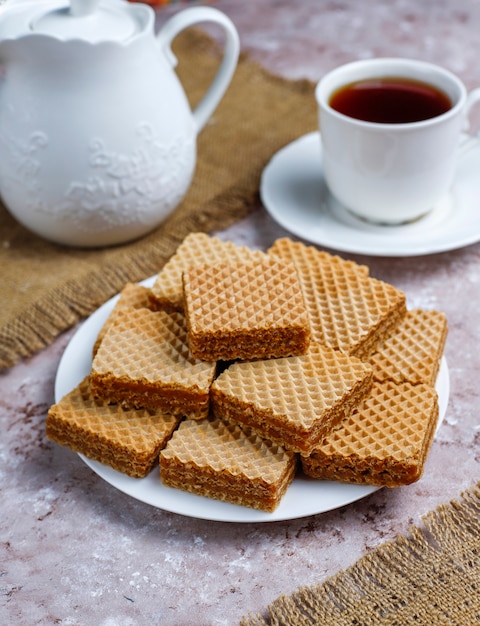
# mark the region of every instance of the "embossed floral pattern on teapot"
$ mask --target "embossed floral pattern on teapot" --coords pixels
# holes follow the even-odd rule
[[[144,235],[161,223],[182,200],[192,181],[196,160],[196,138],[228,87],[237,63],[239,48],[237,30],[224,14],[211,7],[195,7],[184,10],[168,20],[156,36],[154,32],[154,13],[149,6],[117,0],[12,0],[0,6],[0,194],[5,205],[18,221],[37,234],[60,244],[83,246],[100,246],[122,243]],[[173,68],[175,61],[170,46],[177,34],[191,24],[212,20],[224,28],[226,36],[225,53],[216,77],[193,113]]]

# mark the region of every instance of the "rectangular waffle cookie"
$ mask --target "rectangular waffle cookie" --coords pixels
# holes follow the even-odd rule
[[[95,355],[106,331],[110,324],[113,323],[119,310],[126,307],[137,308],[150,308],[149,290],[148,288],[138,284],[128,282],[123,288],[115,305],[105,323],[101,329],[94,344],[93,355]]]
[[[315,478],[396,487],[419,480],[438,420],[438,402],[434,388],[447,332],[445,315],[437,312],[414,311],[406,313],[405,295],[391,286],[370,277],[368,268],[286,238],[277,240],[267,254],[199,233],[189,235],[160,273],[152,289],[127,284],[96,342],[91,375],[50,410],[47,419],[47,437],[131,476],[144,477],[156,462],[161,448],[161,479],[168,485],[202,495],[273,512],[293,478],[299,452],[305,473]],[[223,266],[222,285],[218,275],[201,280],[201,298],[192,285],[204,266]],[[287,357],[276,351],[292,344],[299,350],[304,340],[304,354]],[[218,346],[232,351],[221,353],[223,358],[249,360],[216,363]],[[200,333],[188,330],[186,316],[199,323]],[[303,324],[307,318],[311,339],[309,349]],[[191,354],[188,341],[203,354],[201,359]],[[232,297],[243,307],[241,314],[233,310]],[[296,309],[301,294],[304,310]],[[271,272],[275,265],[290,269]],[[218,304],[231,288],[229,298]],[[272,324],[267,312],[271,308]]]
[[[264,260],[247,263],[228,263],[196,266],[183,272],[183,285],[189,349],[194,357],[210,361],[221,360],[278,358],[306,353],[310,340],[310,325],[295,266],[276,259],[265,258]]]
[[[250,429],[227,423],[219,419],[212,418],[196,421],[184,420],[160,455],[160,476],[165,485],[212,498],[270,512],[275,510],[294,476],[296,464],[296,454],[285,451],[282,447],[262,439]]]
[[[431,386],[422,383],[415,385],[388,381],[374,384],[370,395],[317,446],[311,455],[302,459],[303,470],[309,477],[353,483],[393,487],[411,484],[421,477],[425,461],[434,435],[439,413],[437,394]]]
[[[165,446],[180,419],[160,412],[153,412],[143,409],[135,409],[125,410],[119,406],[95,400],[92,395],[87,377],[71,392],[50,408],[46,421],[46,433],[48,438],[89,458],[98,461],[130,476],[140,478],[146,476],[152,469],[158,459],[160,450]]]
[[[230,241],[225,242],[216,237],[212,237],[204,233],[191,233],[183,241],[172,256],[159,273],[150,291],[150,297],[151,307],[156,310],[175,311],[183,312],[184,308],[183,299],[182,274],[186,269],[199,265],[229,262],[237,262],[260,261],[267,257],[265,253],[259,250],[254,250],[244,246],[239,246]]]
[[[92,391],[95,396],[130,407],[157,409],[177,415],[199,419],[209,414],[209,390],[216,371],[216,364],[193,358],[188,350],[185,317],[179,313],[153,312],[147,309],[134,309],[125,307],[119,311],[114,322],[107,330],[93,361],[90,376]]]
[[[312,246],[307,246],[300,242],[294,242],[286,237],[275,241],[268,251],[269,255],[292,262],[296,265],[311,325],[312,340],[351,355],[364,359],[373,352],[377,344],[385,338],[398,324],[406,313],[406,299],[404,294],[393,286],[369,276],[368,268],[318,250]]]
[[[371,387],[372,377],[371,368],[358,359],[313,343],[305,355],[294,357],[234,363],[218,376],[211,387],[211,403],[214,414],[218,417],[237,422],[253,428],[263,437],[296,452],[308,455],[329,431],[358,404]]]
[[[373,369],[374,378],[379,381],[390,380],[397,382],[425,383],[434,386],[438,373],[448,331],[446,314],[433,310],[427,311],[417,309],[408,312],[404,318],[389,336],[380,344],[376,351],[368,360]]]

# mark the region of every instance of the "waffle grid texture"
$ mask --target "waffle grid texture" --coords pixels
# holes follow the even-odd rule
[[[369,396],[336,428],[331,431],[308,458],[302,458],[304,472],[314,478],[346,481],[354,483],[369,484],[392,487],[409,484],[420,478],[426,457],[432,441],[438,417],[438,399],[435,390],[424,384],[397,383],[389,381],[381,383],[375,383]]]
[[[390,486],[406,485],[420,478],[438,418],[438,402],[434,388],[447,333],[446,315],[435,311],[406,311],[405,295],[389,285],[370,277],[368,268],[286,238],[277,240],[266,254],[196,232],[187,237],[161,272],[151,290],[127,283],[97,339],[90,376],[48,412],[47,435],[59,443],[135,477],[147,475],[157,460],[161,449],[162,480],[171,487],[264,510],[274,510],[293,478],[299,454],[305,472],[315,478]],[[258,348],[273,343],[291,347],[291,340],[304,353],[286,357],[274,350],[264,357]],[[233,350],[227,358],[249,360],[234,362],[217,361],[219,345]]]
[[[157,310],[174,311],[184,312],[184,304],[182,282],[182,275],[185,270],[199,265],[208,264],[261,261],[267,256],[264,252],[237,245],[230,241],[225,242],[216,237],[212,237],[204,233],[191,233],[182,242],[175,253],[160,271],[151,289],[150,296],[151,307]]]
[[[197,419],[208,415],[209,389],[215,374],[216,364],[192,358],[188,349],[185,317],[178,313],[154,312],[147,309],[134,309],[125,307],[119,311],[115,320],[106,333],[92,364],[91,378],[92,390],[97,397],[104,397],[113,402],[123,403],[128,406],[158,408],[181,415],[188,415]]]
[[[294,242],[287,238],[276,240],[269,250],[268,254],[294,263],[297,269],[310,319],[312,340],[345,353],[364,358],[373,352],[377,344],[396,326],[406,313],[406,299],[404,294],[388,283],[369,277],[368,268],[315,249],[300,242]]]
[[[57,443],[112,467],[133,477],[144,477],[151,471],[158,458],[160,450],[166,443],[177,426],[179,419],[168,414],[140,409],[125,410],[119,406],[96,400],[91,393],[88,376],[71,392],[50,408],[46,421],[46,433],[49,438]]]
[[[390,335],[382,343],[374,354],[368,359],[373,368],[374,378],[379,381],[390,380],[397,382],[426,383],[434,387],[437,376],[446,339],[448,328],[445,314],[434,310],[427,311],[417,309],[408,312],[404,318]]]
[[[184,420],[160,455],[160,474],[163,484],[217,499],[273,512],[293,479],[296,463],[296,455],[269,441],[263,439],[250,429],[227,423],[214,418],[196,421]]]
[[[94,344],[93,353],[94,357],[104,336],[108,328],[115,320],[120,310],[124,308],[134,308],[138,309],[143,308],[150,308],[150,298],[149,300],[150,289],[138,284],[129,282],[124,286],[116,303],[102,328],[101,329]]]
[[[306,352],[310,341],[310,329],[309,320],[295,265],[281,261],[267,258],[259,262],[241,263],[230,263],[197,266],[184,271],[183,282],[189,346],[192,356],[206,360],[223,360],[272,358],[302,354]]]
[[[234,363],[215,380],[211,389],[212,412],[218,417],[248,425],[264,436],[278,442],[295,451],[308,454],[329,429],[343,417],[370,389],[372,378],[371,368],[358,359],[313,343],[305,355],[286,358]]]

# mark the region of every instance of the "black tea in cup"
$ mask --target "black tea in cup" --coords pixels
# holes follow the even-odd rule
[[[353,118],[374,123],[397,124],[416,122],[436,117],[446,112],[452,107],[452,103],[447,95],[437,87],[421,81],[400,77],[390,77],[386,76],[367,79],[345,85],[335,91],[331,96],[329,102],[330,106],[338,112]]]

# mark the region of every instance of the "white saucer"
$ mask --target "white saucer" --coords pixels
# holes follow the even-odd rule
[[[480,240],[480,145],[463,155],[459,163],[451,194],[441,202],[427,215],[409,224],[393,226],[371,224],[356,217],[340,205],[327,191],[322,172],[322,152],[320,134],[316,132],[301,137],[278,152],[263,171],[260,191],[263,204],[274,220],[291,233],[310,242],[341,251],[378,256],[410,256],[431,254],[463,247]]]

